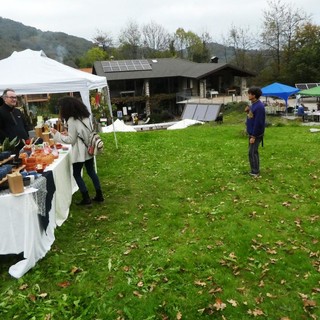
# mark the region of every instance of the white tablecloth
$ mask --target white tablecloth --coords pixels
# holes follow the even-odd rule
[[[16,196],[10,194],[0,194],[0,254],[18,254],[23,252],[24,259],[9,268],[9,274],[18,279],[34,266],[39,259],[43,258],[50,249],[55,239],[54,232],[56,226],[60,226],[67,219],[72,198],[72,194],[78,189],[72,175],[71,155],[70,151],[60,151],[59,159],[56,159],[52,165],[47,168],[47,170],[52,170],[56,191],[53,196],[51,209],[49,213],[49,223],[45,232],[41,227],[38,214],[38,207],[33,195],[34,189],[30,189],[22,195]]]

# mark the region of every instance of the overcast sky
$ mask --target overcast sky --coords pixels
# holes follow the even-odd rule
[[[228,32],[232,26],[238,26],[244,29],[249,28],[251,32],[257,31],[257,37],[263,21],[263,11],[270,7],[267,0],[231,0],[225,1],[219,0],[100,0],[11,0],[1,6],[0,14],[1,18],[7,18],[44,31],[57,31],[92,40],[99,30],[113,38],[116,42],[119,32],[127,26],[130,20],[142,26],[153,21],[165,28],[170,33],[174,33],[177,28],[182,28],[186,31],[191,31],[199,35],[207,31],[214,41],[221,43],[223,36],[227,36]],[[282,0],[282,3],[287,3],[295,9],[301,9],[312,17],[312,23],[320,25],[320,9],[319,0],[305,0],[297,1]]]

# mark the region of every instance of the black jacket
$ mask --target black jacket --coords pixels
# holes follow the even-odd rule
[[[20,139],[28,139],[29,134],[28,133],[28,127],[24,117],[21,111],[15,107],[13,108],[5,104],[0,107],[0,143],[2,143],[7,136],[11,140],[17,137]]]

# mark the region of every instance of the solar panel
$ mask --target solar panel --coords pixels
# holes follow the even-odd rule
[[[182,119],[195,119],[193,118],[195,113],[195,112],[197,108],[197,104],[187,104],[185,108],[184,109],[182,116]]]
[[[189,119],[203,121],[214,121],[218,115],[219,111],[220,111],[221,105],[219,104],[186,104],[182,115],[182,119]]]
[[[296,88],[300,89],[301,90],[310,89],[315,87],[320,86],[320,83],[297,83],[299,84],[295,84]]]
[[[149,60],[142,59],[144,60],[127,60],[107,61],[103,61],[101,62],[104,73],[117,72],[140,71],[151,70],[153,69],[148,61]]]

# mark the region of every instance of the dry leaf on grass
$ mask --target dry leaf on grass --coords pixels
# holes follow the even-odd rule
[[[215,309],[219,311],[220,310],[224,310],[226,308],[226,304],[222,302],[222,300],[218,298],[217,300],[216,298],[216,302],[212,305],[216,308]]]
[[[230,299],[226,301],[229,302],[233,307],[237,307],[238,306],[238,302],[232,299]]]
[[[70,286],[72,284],[68,281],[66,281],[58,283],[58,286],[62,288],[65,288]]]
[[[73,275],[77,273],[79,273],[83,271],[81,268],[74,266],[73,266],[70,273]]]
[[[199,286],[204,287],[207,285],[205,282],[198,280],[197,279],[194,283],[194,284]]]
[[[264,315],[263,311],[260,309],[255,309],[253,310],[249,309],[247,313],[254,316],[254,317],[259,316],[260,316]]]
[[[139,298],[142,298],[142,293],[141,295],[138,291],[134,291],[133,294],[135,296]]]

